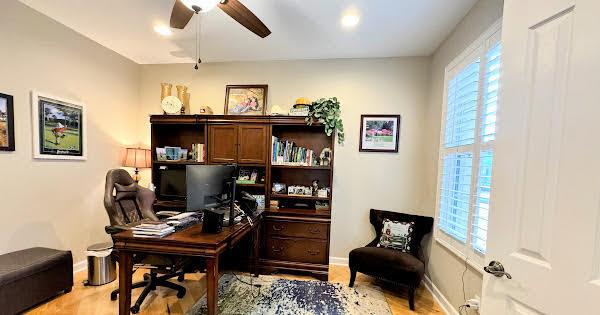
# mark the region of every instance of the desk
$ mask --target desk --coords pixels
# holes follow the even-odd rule
[[[262,211],[260,211],[252,218],[255,225],[251,226],[245,218],[238,224],[231,227],[224,227],[220,233],[216,234],[201,233],[202,225],[198,224],[172,234],[162,238],[146,238],[134,237],[131,231],[125,231],[112,235],[114,246],[119,252],[119,315],[130,314],[131,300],[132,271],[133,267],[132,254],[163,254],[198,257],[206,260],[207,296],[208,315],[217,315],[218,299],[219,255],[228,249],[236,245],[245,235],[252,234],[254,247],[252,253],[251,261],[252,265],[251,272],[256,274],[258,257],[260,226],[262,222]]]

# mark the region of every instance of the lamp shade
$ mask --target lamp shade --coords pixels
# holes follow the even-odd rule
[[[143,168],[147,168],[151,167],[151,151],[147,149],[137,148],[126,148],[126,154],[125,159],[123,165],[124,167]]]

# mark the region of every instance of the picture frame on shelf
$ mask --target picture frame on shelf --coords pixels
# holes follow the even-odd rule
[[[87,115],[85,105],[81,102],[66,99],[35,91],[31,91],[31,98],[34,158],[39,159],[82,160],[87,160]]]
[[[399,151],[399,139],[401,123],[401,115],[361,115],[359,152],[373,152],[396,153]]]
[[[225,115],[264,115],[266,114],[268,90],[268,85],[226,85],[225,107],[224,111]]]
[[[14,111],[13,102],[14,100],[12,95],[0,93],[0,151],[15,151],[14,123]]]

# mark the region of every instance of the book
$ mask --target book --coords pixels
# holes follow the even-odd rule
[[[273,135],[272,140],[272,164],[275,165],[307,166],[318,166],[316,155],[313,150],[299,146],[294,141],[286,140],[281,140]]]

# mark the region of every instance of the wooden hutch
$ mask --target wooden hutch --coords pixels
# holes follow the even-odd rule
[[[332,187],[333,177],[333,163],[334,137],[326,135],[322,124],[306,125],[304,117],[274,116],[173,115],[153,115],[150,119],[151,125],[152,175],[153,182],[158,188],[159,182],[158,170],[162,168],[185,168],[185,165],[202,164],[225,164],[236,163],[242,168],[246,167],[258,169],[265,181],[252,184],[238,184],[238,191],[244,190],[252,194],[264,194],[265,198],[266,217],[261,234],[261,250],[260,264],[262,273],[270,273],[277,270],[307,272],[320,279],[327,279],[328,274],[332,193],[326,197],[289,195],[272,193],[272,183],[310,186],[313,180],[318,180],[321,187]],[[318,156],[325,147],[332,149],[331,162],[329,166],[298,166],[272,164],[272,136],[293,141],[296,145],[313,150]],[[204,162],[181,161],[179,162],[157,161],[156,147],[173,146],[191,150],[192,144],[205,144],[206,158]],[[158,201],[155,207],[159,209],[185,209],[184,201],[165,198],[157,194]],[[270,208],[270,200],[279,200],[280,204],[278,208]],[[318,211],[315,207],[316,201],[322,204]],[[330,206],[323,209],[323,203]]]

